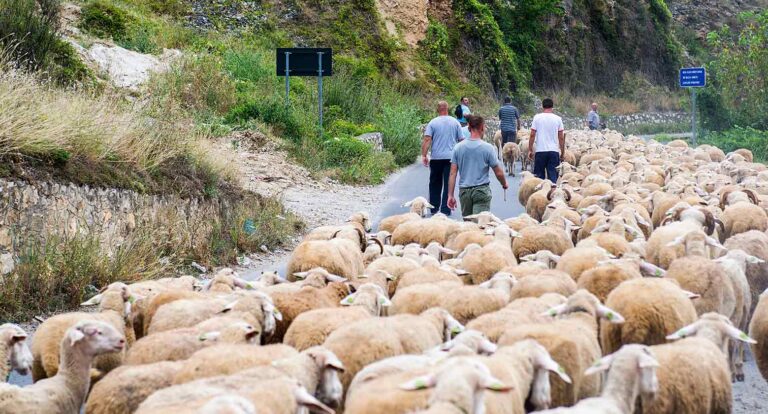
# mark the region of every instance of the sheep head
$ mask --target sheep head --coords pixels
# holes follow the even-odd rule
[[[411,213],[415,213],[423,217],[427,214],[429,209],[434,209],[435,207],[428,202],[424,197],[420,196],[403,204],[402,207],[409,207]]]
[[[584,375],[590,375],[609,370],[617,373],[611,375],[617,375],[628,376],[631,381],[638,383],[640,392],[646,397],[652,398],[658,391],[659,385],[655,370],[659,365],[648,346],[636,344],[629,344],[624,346],[616,352],[606,356],[595,362],[595,364],[584,372]]]
[[[10,323],[0,325],[0,340],[10,351],[9,357],[11,369],[22,375],[26,375],[32,367],[33,357],[28,346],[27,339],[27,334],[20,326]]]
[[[751,344],[758,343],[754,339],[750,338],[747,334],[735,327],[727,317],[718,313],[710,312],[702,315],[699,320],[685,327],[666,337],[669,340],[676,340],[693,336],[703,337],[709,339],[722,350],[725,355],[727,355],[728,349],[728,338]]]

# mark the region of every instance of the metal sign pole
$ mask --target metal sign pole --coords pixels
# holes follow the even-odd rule
[[[323,52],[318,52],[318,77],[319,109],[319,131],[321,140],[323,136],[323,71],[322,66]]]
[[[286,107],[290,106],[290,100],[289,96],[290,90],[290,83],[289,79],[290,75],[289,63],[290,57],[291,52],[285,52],[285,103]]]
[[[692,86],[691,90],[692,112],[692,144],[695,148],[697,146],[696,115],[696,88]]]

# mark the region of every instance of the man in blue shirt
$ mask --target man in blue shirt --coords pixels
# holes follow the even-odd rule
[[[596,130],[601,129],[600,117],[597,111],[598,107],[597,103],[591,103],[591,110],[587,116],[587,123],[590,130]]]
[[[457,119],[462,126],[467,126],[467,121],[466,116],[471,115],[471,111],[469,107],[469,101],[468,97],[461,97],[460,103],[457,107],[456,114]],[[459,113],[458,109],[461,109],[461,113]]]
[[[483,140],[485,129],[484,118],[477,116],[468,116],[468,122],[471,138],[463,141],[454,148],[451,164],[450,177],[448,186],[449,196],[447,205],[452,209],[456,208],[457,203],[454,194],[457,177],[459,175],[459,195],[462,216],[465,217],[485,211],[490,211],[492,196],[490,185],[489,170],[493,170],[503,189],[509,188],[504,173],[500,165],[494,147]]]
[[[507,143],[516,141],[516,132],[521,129],[520,120],[520,115],[518,109],[512,105],[510,97],[504,97],[504,104],[500,109],[498,113],[500,121],[500,128],[502,135],[502,146]]]
[[[429,202],[434,207],[431,212],[435,214],[439,211],[447,215],[452,214],[448,204],[448,183],[450,172],[450,161],[453,154],[454,146],[463,139],[460,123],[448,114],[449,109],[448,102],[440,101],[437,108],[438,116],[430,121],[425,130],[422,145],[422,163],[430,168],[429,191]],[[431,159],[426,155],[431,149]]]

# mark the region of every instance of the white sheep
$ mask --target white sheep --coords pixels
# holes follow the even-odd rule
[[[32,369],[33,357],[27,343],[27,334],[20,326],[9,323],[0,325],[0,380],[5,382],[12,370],[22,375],[27,375],[28,371]]]
[[[392,233],[394,233],[398,226],[406,222],[411,221],[418,220],[426,216],[429,210],[435,208],[423,197],[419,196],[403,204],[402,207],[409,207],[410,209],[408,213],[390,216],[382,219],[379,224],[378,229]]]
[[[14,385],[0,384],[0,412],[9,413],[31,413],[70,414],[79,413],[90,387],[90,375],[91,363],[96,356],[122,350],[125,345],[124,334],[105,322],[94,320],[81,320],[67,330],[60,341],[60,363],[56,375],[39,381],[34,384],[22,388]]]

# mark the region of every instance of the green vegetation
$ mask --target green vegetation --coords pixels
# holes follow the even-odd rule
[[[718,147],[727,153],[742,148],[748,149],[752,152],[756,162],[764,162],[768,161],[768,131],[746,128],[736,127],[727,130],[709,133],[699,140],[701,144],[709,144]]]
[[[259,250],[261,245],[271,249],[287,244],[294,233],[301,228],[301,224],[275,200],[250,197],[223,211],[221,217],[211,218],[210,222],[194,224],[208,229],[207,236],[200,240],[195,239],[195,230],[185,225],[181,218],[168,218],[169,222],[151,229],[145,226],[133,233],[108,256],[97,237],[79,235],[69,239],[53,236],[21,246],[17,266],[11,274],[0,276],[0,319],[7,321],[25,321],[34,316],[75,308],[86,298],[102,287],[114,281],[130,282],[167,276],[194,260],[207,266],[233,263],[239,255]]]
[[[632,125],[625,127],[617,127],[616,129],[620,132],[626,135],[650,135],[666,133],[672,134],[675,133],[685,133],[691,131],[691,124],[687,122],[666,122],[662,123],[645,123]]]

